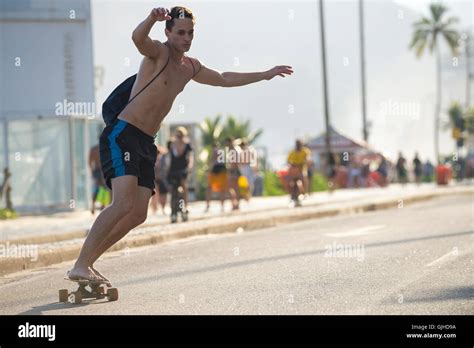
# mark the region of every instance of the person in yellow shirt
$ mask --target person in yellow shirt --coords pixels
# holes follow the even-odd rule
[[[299,189],[299,194],[305,194],[308,183],[308,165],[310,161],[310,150],[302,145],[302,141],[298,139],[296,142],[295,149],[289,153],[287,161],[290,167],[288,176],[290,189],[293,190],[294,181]]]

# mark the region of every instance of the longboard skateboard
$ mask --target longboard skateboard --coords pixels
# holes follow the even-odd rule
[[[65,278],[66,280],[78,283],[79,287],[76,291],[70,292],[66,289],[59,290],[59,302],[69,302],[73,304],[81,304],[83,299],[102,299],[106,298],[110,301],[114,301],[118,300],[118,288],[106,288],[106,282],[97,282],[86,280],[76,280]]]

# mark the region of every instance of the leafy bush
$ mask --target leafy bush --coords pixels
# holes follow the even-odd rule
[[[311,187],[312,192],[317,192],[324,191],[328,190],[328,183],[327,178],[323,175],[319,173],[314,173],[312,180],[312,189]]]
[[[207,177],[208,165],[204,162],[202,160],[198,159],[196,163],[196,182],[197,186],[196,191],[196,199],[199,200],[205,200],[206,191],[207,187]]]
[[[277,196],[286,195],[287,193],[284,188],[278,176],[275,172],[271,171],[268,171],[264,172],[264,182],[263,195],[266,196]]]
[[[10,219],[17,218],[18,216],[18,214],[13,210],[8,209],[4,208],[0,208],[0,219]]]
[[[276,196],[287,195],[288,193],[283,186],[281,182],[277,173],[270,171],[264,172],[264,196]],[[319,173],[314,173],[312,180],[312,192],[316,192],[325,191],[328,189],[328,181],[323,175]]]

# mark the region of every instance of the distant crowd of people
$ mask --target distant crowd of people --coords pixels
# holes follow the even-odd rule
[[[431,182],[436,179],[439,182],[441,176],[444,183],[453,171],[455,178],[461,180],[465,178],[473,177],[474,171],[474,156],[456,159],[435,165],[430,160],[422,161],[416,151],[413,158],[410,162],[399,152],[397,160],[393,163],[381,154],[367,153],[351,154],[339,155],[331,154],[326,165],[327,169],[327,177],[330,184],[334,183],[339,187],[355,188],[360,187],[372,187],[376,186],[383,187],[392,182],[397,182],[403,184],[410,182],[420,184],[423,182]],[[341,160],[341,159],[347,156],[347,160]]]
[[[244,139],[235,139],[228,137],[222,145],[215,141],[211,146],[207,166],[206,205],[205,212],[209,210],[213,194],[217,194],[221,204],[221,211],[224,211],[224,206],[227,199],[231,200],[232,210],[240,210],[240,199],[249,200],[253,194],[262,195],[263,191],[263,177],[259,174],[256,150]],[[178,127],[173,136],[167,143],[166,147],[157,145],[157,155],[155,163],[155,192],[150,201],[150,207],[155,214],[160,209],[163,214],[169,214],[166,210],[167,198],[172,183],[177,183],[183,189],[183,196],[184,212],[188,212],[189,191],[188,187],[189,175],[193,171],[194,163],[194,150],[191,144],[186,127]],[[96,204],[100,203],[101,210],[111,202],[111,193],[106,186],[100,167],[99,145],[90,149],[89,158],[89,165],[94,185],[91,211],[94,215]]]
[[[433,164],[428,160],[424,164],[419,158],[418,152],[415,155],[412,161],[412,176],[415,183],[419,184],[423,181],[428,182],[432,181],[433,176],[435,168]],[[398,158],[395,166],[396,170],[397,180],[400,183],[404,184],[409,182],[409,172],[408,168],[407,161],[401,152],[399,152]]]
[[[410,169],[412,171],[413,182],[418,183],[431,181],[434,174],[434,167],[428,159],[424,164],[420,159],[417,152],[413,158],[411,168],[409,167],[405,158],[400,151],[397,161],[394,164],[389,161],[381,154],[347,154],[347,161],[341,161],[338,156],[331,154],[329,161],[330,174],[328,174],[328,180],[336,181],[340,187],[354,188],[363,187],[382,187],[386,186],[391,182],[408,183],[410,180]]]
[[[256,150],[244,139],[235,139],[228,137],[222,145],[215,141],[211,146],[208,157],[207,165],[205,198],[206,202],[205,212],[209,210],[213,194],[217,195],[223,212],[226,199],[231,201],[232,210],[239,210],[241,199],[249,200],[254,195],[263,195],[263,176],[259,173]],[[432,181],[437,169],[429,160],[422,162],[416,151],[410,165],[400,151],[395,164],[389,161],[381,154],[365,154],[355,153],[329,154],[322,169],[330,191],[337,187],[357,188],[362,187],[387,186],[390,182],[407,183],[412,181],[418,184]],[[156,213],[160,209],[166,215],[167,196],[170,192],[170,183],[178,182],[183,190],[184,212],[188,213],[188,177],[194,166],[194,150],[190,142],[186,128],[179,126],[165,148],[157,144],[157,155],[155,165],[155,193],[150,201],[151,210]],[[300,200],[295,197],[303,198],[308,196],[312,189],[314,165],[310,149],[298,138],[287,158],[288,168],[284,175],[282,182],[288,192],[292,194],[292,200],[297,206]],[[112,200],[111,193],[106,187],[100,167],[99,145],[90,149],[89,164],[94,184],[92,200],[92,214],[98,201],[102,210]],[[453,168],[458,179],[474,176],[474,156],[455,161]]]

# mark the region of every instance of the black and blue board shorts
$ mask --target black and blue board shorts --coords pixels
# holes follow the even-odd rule
[[[111,189],[111,179],[126,175],[132,175],[138,177],[138,186],[146,187],[152,190],[152,195],[155,194],[155,177],[154,168],[157,155],[157,149],[154,142],[154,138],[131,124],[121,119],[117,119],[112,123],[105,127],[100,137],[100,157],[102,170],[107,186]]]

